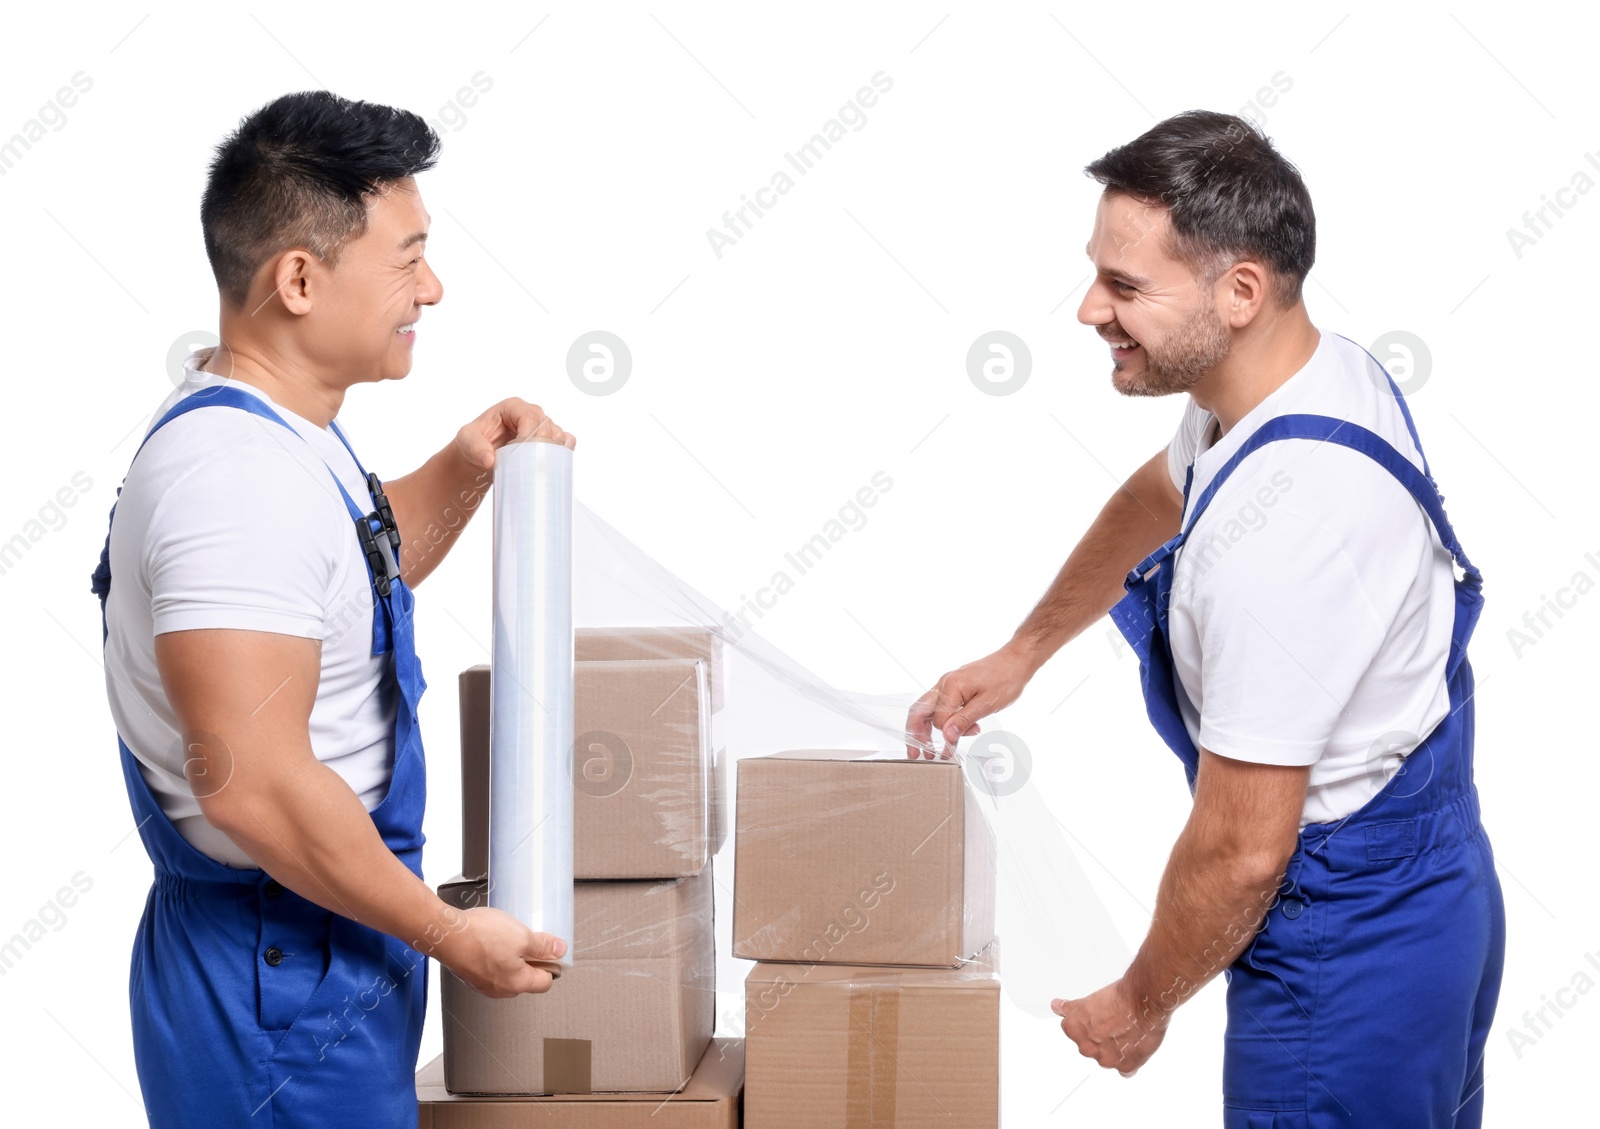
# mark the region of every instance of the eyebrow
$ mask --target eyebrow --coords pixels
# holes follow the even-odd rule
[[[425,244],[428,236],[426,232],[418,232],[410,235],[398,246],[398,250],[404,250],[416,243],[421,242]],[[431,216],[427,217],[431,225]]]
[[[1104,267],[1094,264],[1099,272],[1112,278],[1117,279],[1135,287],[1144,287],[1152,284],[1152,280],[1139,275],[1129,273],[1114,267]],[[1085,253],[1093,261],[1086,242]]]

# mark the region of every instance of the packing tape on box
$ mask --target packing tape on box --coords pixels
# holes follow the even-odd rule
[[[899,991],[895,988],[876,988],[870,985],[854,985],[850,991],[845,1129],[894,1129],[896,1113],[896,1092],[899,1070]]]
[[[543,1066],[543,1088],[547,1093],[564,1095],[592,1093],[592,1041],[585,1039],[545,1037],[542,1042]]]
[[[905,756],[907,715],[916,695],[869,694],[840,690],[768,642],[753,627],[771,601],[743,599],[736,615],[685,582],[581,502],[574,502],[574,621],[580,631],[611,630],[634,636],[632,658],[682,658],[683,642],[672,631],[708,634],[714,642],[713,707],[727,731],[727,750],[734,756],[801,748],[859,748],[892,756]],[[1008,969],[1003,981],[1008,998],[1030,1015],[1056,1022],[1048,1006],[1051,998],[1083,996],[1122,976],[1132,955],[1078,860],[1076,851],[1031,776],[1017,767],[1026,754],[1002,744],[1005,734],[987,733],[962,743],[968,757],[963,781],[994,830],[997,844],[1000,934],[1006,938]],[[636,632],[638,625],[657,625],[658,642]],[[943,741],[934,733],[933,744],[910,743],[940,753]],[[1054,733],[1067,745],[1071,729],[1063,722]],[[994,770],[1009,763],[1010,776]]]
[[[573,646],[572,451],[560,444],[532,439],[508,443],[497,451],[494,488],[492,676],[491,684],[488,894],[490,905],[510,914],[533,929],[559,936],[568,946],[556,965],[571,968],[574,915],[572,743],[573,739]]]

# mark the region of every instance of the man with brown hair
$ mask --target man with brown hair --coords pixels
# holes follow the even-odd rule
[[[1481,577],[1455,539],[1400,389],[1363,347],[1311,324],[1300,292],[1315,255],[1315,216],[1302,177],[1252,124],[1232,115],[1192,111],[1164,121],[1086,168],[1104,186],[1087,249],[1096,273],[1077,314],[1110,345],[1115,389],[1127,395],[1189,394],[1179,432],[1110,498],[1029,617],[997,652],[943,676],[908,716],[908,755],[932,757],[935,726],[949,749],[1010,702],[1057,649],[1108,611],[1138,655],[1148,716],[1184,768],[1194,807],[1167,863],[1149,933],[1122,979],[1083,999],[1053,1001],[1064,1032],[1085,1056],[1130,1075],[1159,1047],[1172,1012],[1221,970],[1228,979],[1223,1122],[1229,1127],[1469,1127],[1482,1123],[1483,1048],[1496,1003],[1504,957],[1504,909],[1473,780],[1473,681],[1465,650],[1481,608]]]

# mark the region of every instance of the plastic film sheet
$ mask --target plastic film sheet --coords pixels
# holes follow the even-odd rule
[[[784,653],[731,613],[666,568],[581,502],[574,502],[574,618],[582,657],[585,633],[609,633],[625,642],[627,659],[683,660],[687,647],[708,664],[713,717],[709,742],[716,761],[710,774],[711,811],[726,807],[736,761],[794,750],[851,750],[848,757],[907,763],[905,726],[915,694],[868,694],[837,688]],[[1053,1020],[1049,1000],[1086,994],[1121,976],[1130,958],[1129,951],[1032,778],[994,786],[996,750],[979,738],[962,744],[956,777],[964,800],[957,807],[971,820],[986,823],[997,881],[991,909],[1006,950],[1005,995],[1030,1015]],[[846,899],[817,933],[824,938],[847,936],[873,911]],[[858,901],[887,881],[876,871],[852,876]],[[668,777],[642,776],[635,758],[632,784],[671,795]],[[974,905],[957,897],[955,932],[966,932]],[[604,775],[604,752],[584,746],[577,753],[601,758],[591,770]],[[725,816],[711,838],[717,844],[733,830]],[[947,837],[948,828],[917,851],[917,859]],[[814,817],[802,801],[793,808],[798,821]],[[980,857],[968,855],[964,866],[984,865]],[[943,752],[937,732],[931,752]],[[816,803],[828,803],[825,791],[817,791]],[[964,951],[975,947],[969,930]]]
[[[574,751],[572,774],[574,875],[578,879],[661,879],[694,875],[705,867],[722,844],[728,827],[726,761],[718,744],[719,716],[713,709],[720,661],[694,655],[717,641],[706,632],[687,632],[670,641],[646,632],[651,648],[680,646],[683,657],[642,656],[588,659],[585,654],[624,655],[637,651],[636,634],[579,630],[576,634]],[[491,667],[480,664],[461,673],[463,874],[470,878],[485,876],[488,864],[489,742]]]
[[[567,951],[557,963],[566,969],[572,965],[574,913],[572,744],[574,722],[572,452],[562,445],[540,440],[507,443],[497,454],[494,484],[492,678],[490,701],[488,904],[567,942]]]
[[[732,952],[743,959],[954,968],[988,946],[995,937],[995,847],[992,831],[965,784],[962,766],[953,761],[931,763],[845,750],[798,750],[746,758],[739,763]]]
[[[981,1129],[999,1124],[1000,953],[994,943],[960,968],[946,969],[759,963],[746,976],[747,1124],[835,1125],[846,1129],[892,1129],[897,1125],[950,1124]]]

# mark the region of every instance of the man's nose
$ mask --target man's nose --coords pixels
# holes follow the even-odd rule
[[[438,277],[432,270],[425,258],[421,264],[422,272],[416,297],[417,303],[421,305],[432,305],[441,300],[443,291],[442,283]]]
[[[1090,284],[1077,311],[1077,320],[1086,325],[1097,326],[1109,324],[1113,319],[1110,306],[1103,286],[1099,280],[1094,280]]]

